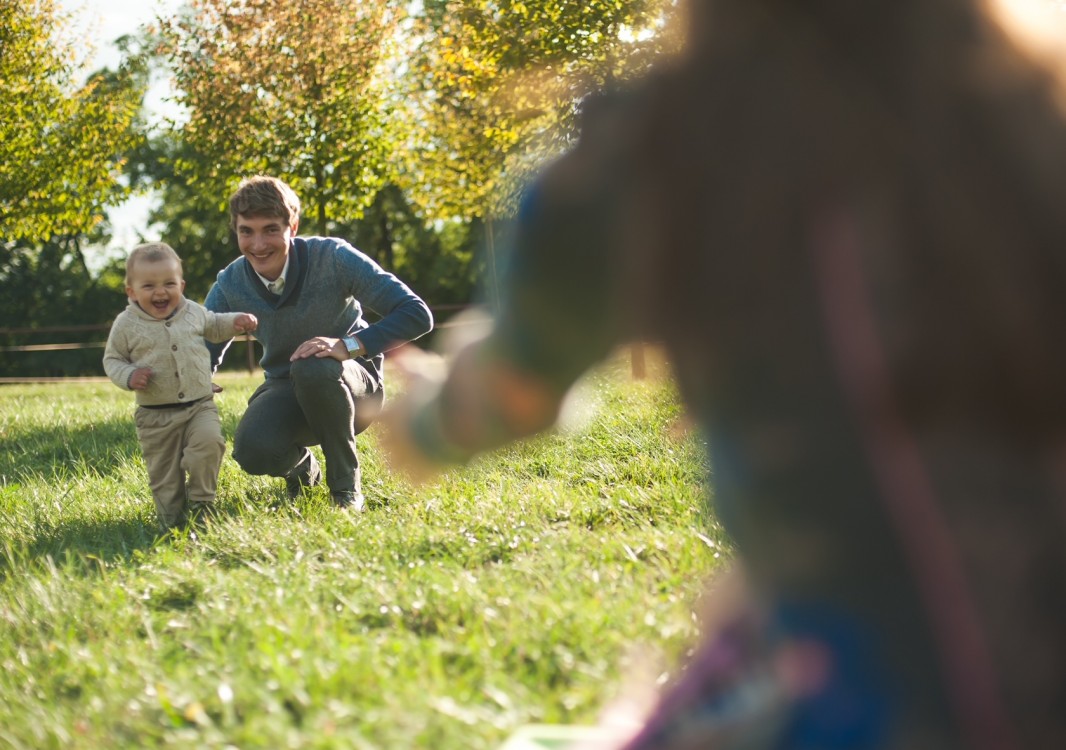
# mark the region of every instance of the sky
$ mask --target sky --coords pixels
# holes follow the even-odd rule
[[[118,37],[136,32],[140,26],[153,20],[157,15],[172,13],[183,4],[183,0],[58,0],[58,4],[65,10],[74,14],[73,27],[83,34],[87,47],[92,47],[93,53],[88,65],[90,71],[103,67],[116,68],[122,58],[113,43]],[[109,211],[113,235],[110,245],[90,254],[94,265],[99,265],[113,257],[124,257],[132,246],[140,241],[140,233],[147,231],[147,214],[158,198],[151,196],[138,196]],[[148,107],[161,111],[166,107],[165,99],[169,93],[167,81],[161,80],[154,82],[148,94],[147,103]]]
[[[76,27],[84,30],[88,41],[96,51],[92,68],[116,66],[121,58],[111,43],[119,36],[135,32],[143,24],[150,21],[160,12],[169,12],[181,5],[177,0],[59,0],[59,5],[76,16]]]

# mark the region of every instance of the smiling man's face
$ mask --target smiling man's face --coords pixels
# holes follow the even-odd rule
[[[285,265],[291,241],[297,230],[297,224],[288,225],[280,217],[247,217],[242,214],[236,218],[236,232],[240,251],[258,274],[271,281],[279,277]]]

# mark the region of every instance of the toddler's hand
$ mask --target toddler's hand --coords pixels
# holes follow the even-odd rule
[[[136,370],[130,377],[128,382],[129,386],[132,390],[144,390],[147,388],[152,372],[151,368],[147,367],[143,367]]]
[[[243,313],[236,318],[234,324],[236,329],[246,333],[256,331],[258,324],[257,317],[251,314]]]

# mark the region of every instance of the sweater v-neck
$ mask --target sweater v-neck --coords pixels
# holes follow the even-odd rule
[[[294,237],[291,242],[288,253],[288,270],[286,274],[286,280],[280,295],[275,294],[267,289],[249,262],[245,258],[245,268],[246,274],[261,297],[275,308],[280,307],[293,295],[296,289],[302,285],[306,265],[303,261],[306,257],[306,241],[301,238]]]

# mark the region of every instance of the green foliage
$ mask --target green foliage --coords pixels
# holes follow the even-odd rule
[[[340,0],[301,0],[284,4],[269,0],[206,0],[196,5],[193,13],[164,22],[161,49],[174,70],[180,101],[190,114],[177,133],[197,158],[175,161],[175,174],[205,194],[226,197],[241,177],[265,172],[287,180],[304,201],[304,231],[325,234],[331,221],[355,219],[369,203],[385,180],[392,137],[385,89],[388,81],[385,66],[403,4],[393,2],[351,3]]]
[[[529,722],[592,723],[605,704],[623,692],[635,657],[669,674],[697,634],[692,612],[703,580],[729,554],[703,504],[704,448],[697,436],[675,433],[680,413],[675,390],[667,380],[629,381],[622,362],[591,376],[578,398],[597,415],[538,440],[489,456],[418,489],[385,469],[374,428],[359,439],[370,510],[355,519],[332,511],[324,488],[288,507],[281,480],[243,475],[228,456],[219,481],[220,518],[194,533],[157,534],[131,416],[131,396],[107,384],[0,388],[0,623],[0,704],[5,705],[4,743],[14,747],[432,748],[440,750],[495,749],[517,725]],[[225,433],[230,436],[256,379],[225,377],[219,401]]]
[[[0,0],[0,90],[4,90],[4,104],[0,118],[0,236],[6,241],[42,242],[56,235],[73,236],[88,232],[102,220],[104,207],[118,203],[127,194],[119,179],[125,154],[140,138],[135,123],[143,92],[135,75],[94,76],[79,86],[74,44],[67,38],[66,17],[58,12],[53,0],[26,3],[15,0]]]
[[[674,14],[673,0],[533,0],[348,3],[341,0],[202,0],[121,43],[124,61],[118,71],[99,71],[80,85],[76,56],[85,52],[53,0],[28,3],[0,0],[0,82],[6,94],[0,117],[0,293],[7,328],[110,321],[123,302],[117,266],[92,279],[81,257],[81,247],[106,240],[104,210],[135,190],[154,191],[162,198],[150,219],[163,227],[157,238],[172,244],[184,256],[188,297],[202,301],[219,270],[238,255],[224,204],[237,181],[250,173],[271,172],[291,182],[305,204],[301,232],[343,235],[398,275],[435,306],[468,303],[482,287],[492,302],[499,231],[524,180],[572,137],[575,113],[583,95],[644,71],[654,57],[677,45],[668,23]],[[140,107],[152,64],[169,65],[185,115],[161,130],[150,128]],[[0,371],[29,374],[98,372],[96,351],[22,353],[1,358]],[[0,346],[93,340],[99,333],[2,339]],[[52,298],[32,290],[58,290]]]
[[[411,149],[410,191],[436,216],[497,217],[512,214],[516,193],[534,171],[569,144],[574,132],[577,107],[584,96],[646,71],[653,59],[679,44],[677,34],[666,31],[674,10],[673,0],[593,0],[577,3],[566,0],[426,0],[412,36],[412,62],[408,70],[410,116],[422,138]]]
[[[139,185],[158,187],[161,199],[149,216],[150,222],[163,226],[157,238],[173,246],[182,257],[186,284],[186,296],[197,301],[203,300],[220,270],[240,254],[230,227],[226,202],[229,194],[209,192],[199,180],[188,180],[182,170],[192,163],[206,169],[207,158],[194,150],[192,146],[168,131],[153,135],[130,159],[137,172]]]
[[[59,239],[36,246],[16,245],[0,250],[0,285],[4,289],[0,299],[0,317],[5,327],[22,331],[18,333],[0,333],[0,348],[45,346],[53,344],[89,344],[89,348],[27,350],[9,351],[0,356],[0,376],[34,376],[95,375],[102,373],[101,358],[107,330],[91,329],[56,332],[53,328],[67,328],[110,321],[126,303],[121,277],[93,278],[87,269],[77,239]]]

